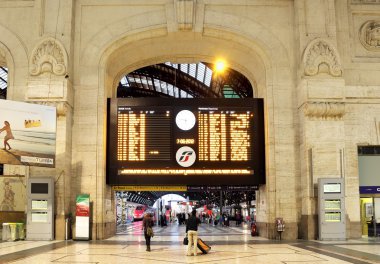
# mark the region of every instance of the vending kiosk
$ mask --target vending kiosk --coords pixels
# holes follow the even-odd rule
[[[54,240],[54,182],[53,178],[29,178],[27,188],[27,237],[26,235],[27,240]]]
[[[318,182],[319,193],[318,197],[319,203],[318,202],[319,212],[319,240],[346,240],[346,230],[345,207],[345,193],[344,180],[341,178],[326,178],[324,179],[319,179]]]

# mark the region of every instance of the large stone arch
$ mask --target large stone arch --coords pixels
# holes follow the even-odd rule
[[[0,49],[4,55],[5,61],[5,65],[8,69],[8,79],[7,98],[12,100],[25,101],[25,96],[27,83],[28,71],[28,62],[27,49],[25,45],[22,41],[19,36],[12,32],[7,28],[0,25]]]
[[[289,54],[284,44],[264,26],[252,20],[238,18],[245,25],[244,30],[233,22],[237,17],[228,14],[218,15],[210,13],[212,19],[206,20],[202,33],[181,31],[177,32],[168,32],[166,24],[160,24],[159,20],[154,24],[148,24],[132,30],[129,25],[134,24],[132,16],[128,22],[121,21],[113,25],[109,25],[98,32],[85,47],[81,48],[81,55],[77,63],[80,73],[75,78],[77,90],[83,88],[96,94],[91,95],[96,102],[96,128],[74,124],[74,133],[83,134],[79,138],[87,137],[96,139],[97,145],[95,152],[91,153],[93,168],[84,174],[96,176],[97,202],[95,206],[95,222],[99,223],[99,232],[106,236],[103,223],[109,221],[104,214],[103,199],[110,196],[111,191],[104,182],[106,153],[105,137],[106,133],[106,98],[114,96],[116,87],[122,75],[135,69],[145,66],[166,61],[183,62],[214,61],[217,57],[222,57],[228,61],[230,67],[244,74],[252,83],[255,87],[255,96],[264,98],[266,102],[265,113],[266,118],[267,172],[267,185],[260,187],[261,199],[271,200],[280,198],[268,197],[285,184],[276,180],[276,158],[280,155],[276,153],[275,144],[276,138],[280,132],[276,125],[276,118],[275,107],[289,107],[285,112],[292,124],[294,117],[293,106],[286,106],[280,102],[282,94],[295,99],[292,78],[292,67]],[[265,212],[261,217],[262,222],[271,223],[272,218],[286,212],[279,212],[280,208],[276,200],[272,205],[268,203]],[[297,223],[296,214],[292,214],[290,224],[296,229]],[[295,132],[292,128],[286,128],[290,137],[293,142]],[[75,142],[73,158],[82,156],[75,154],[76,148],[80,148],[81,142]],[[297,211],[295,199],[294,204],[290,205],[292,211]],[[262,235],[271,236],[268,231],[264,231]],[[294,188],[297,183],[293,182]]]

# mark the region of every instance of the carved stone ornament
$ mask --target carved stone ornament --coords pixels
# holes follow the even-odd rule
[[[344,116],[345,112],[345,105],[344,103],[332,102],[307,102],[304,106],[304,113],[307,117],[311,118],[320,119],[340,119]]]
[[[30,58],[29,69],[30,75],[37,76],[45,72],[50,72],[56,75],[64,75],[67,71],[67,54],[62,44],[58,40],[51,38],[49,38],[44,40],[38,45],[36,47],[33,51]]]
[[[364,47],[368,50],[373,51],[380,51],[380,21],[376,21],[370,20],[372,21],[368,21],[361,26],[359,34],[360,34],[360,41]]]
[[[304,71],[306,76],[313,76],[323,72],[327,73],[335,77],[342,76],[342,68],[339,60],[338,55],[334,48],[327,42],[321,39],[316,39],[309,43],[308,47],[305,49],[303,61],[304,63],[305,69]]]
[[[179,30],[192,30],[194,21],[195,11],[194,12],[195,4],[195,0],[176,0],[176,9],[177,21]]]

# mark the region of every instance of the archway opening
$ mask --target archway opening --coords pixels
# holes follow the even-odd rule
[[[166,192],[152,191],[115,191],[116,213],[116,233],[125,235],[132,234],[137,230],[141,230],[141,222],[144,214],[151,212],[158,227],[165,228],[169,225],[179,227],[184,224],[191,210],[195,209],[202,222],[213,227],[229,225],[229,221],[233,221],[235,226],[245,231],[250,224],[255,218],[255,191],[258,186],[246,186],[237,191],[219,188],[215,191],[209,190],[186,191],[171,193],[181,198],[165,200],[165,195],[170,195]],[[252,98],[254,94],[253,86],[246,76],[235,70],[227,68],[222,72],[216,71],[216,65],[207,62],[189,63],[180,63],[166,62],[143,67],[123,75],[118,84],[116,92],[118,98],[147,98],[151,97],[172,98],[220,98],[227,99]]]

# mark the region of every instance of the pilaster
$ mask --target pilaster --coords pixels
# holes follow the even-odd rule
[[[55,239],[65,239],[65,219],[70,212],[71,184],[71,173],[72,131],[71,133],[73,106],[73,94],[71,81],[67,73],[68,63],[68,57],[65,48],[58,40],[48,37],[41,40],[32,51],[29,63],[29,75],[27,91],[25,97],[25,101],[45,105],[57,107],[56,153],[56,165],[55,169],[38,168],[36,167],[30,169],[30,177],[37,176],[49,176],[55,178]]]

